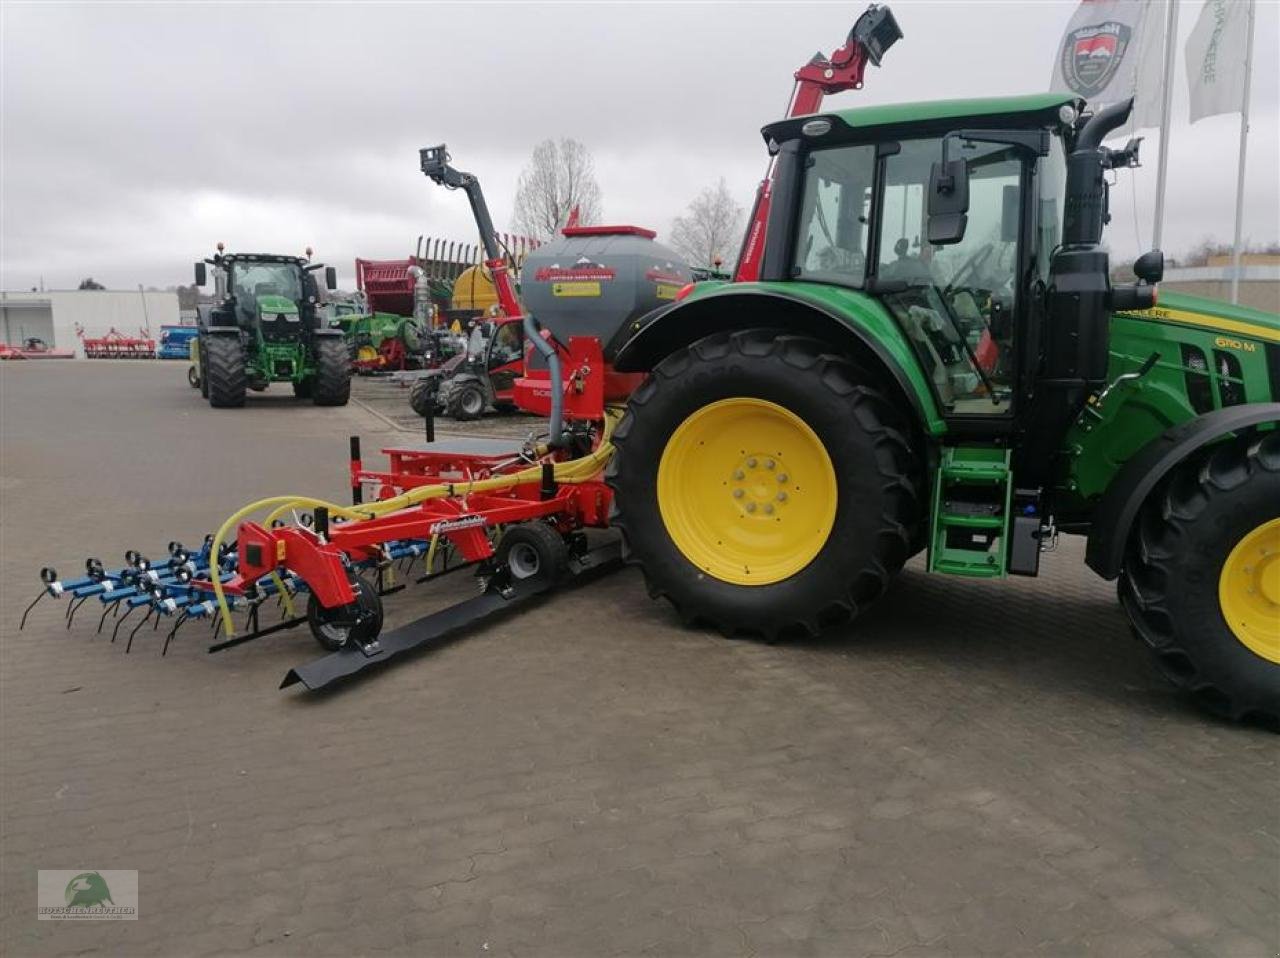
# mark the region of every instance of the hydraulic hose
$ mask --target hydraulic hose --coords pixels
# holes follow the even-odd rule
[[[344,506],[312,497],[298,496],[275,496],[253,502],[234,513],[217,529],[210,546],[211,563],[216,568],[219,551],[230,530],[253,513],[274,506],[266,521],[268,525],[292,509],[324,507],[333,516],[354,520],[377,518],[433,499],[469,495],[473,493],[499,491],[523,484],[542,481],[542,463],[536,464],[513,473],[460,483],[442,483],[416,488],[400,495],[357,507]],[[576,484],[591,481],[610,460],[614,451],[611,439],[615,424],[622,414],[618,407],[610,407],[606,412],[600,442],[596,449],[577,459],[553,464],[553,478],[557,483]],[[211,575],[214,595],[225,633],[230,636],[235,634],[230,608],[219,575]]]

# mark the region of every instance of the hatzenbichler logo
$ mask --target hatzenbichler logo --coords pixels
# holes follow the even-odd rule
[[[78,871],[74,870],[38,870],[38,920],[138,920],[138,872],[133,870]]]

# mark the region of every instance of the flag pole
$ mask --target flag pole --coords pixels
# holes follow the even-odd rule
[[[1244,68],[1245,72],[1241,112],[1239,162],[1236,197],[1235,220],[1232,261],[1231,302],[1236,305],[1239,301],[1239,284],[1241,268],[1241,257],[1243,206],[1245,180],[1247,137],[1249,122],[1249,104],[1251,80],[1251,64],[1255,17],[1255,0],[1249,0],[1247,11],[1247,23],[1246,44],[1244,54]]]
[[[1162,106],[1160,128],[1155,211],[1152,245],[1152,249],[1161,249],[1170,134],[1170,118],[1176,48],[1176,35],[1179,0],[1166,0],[1168,10],[1165,37],[1165,55]]]

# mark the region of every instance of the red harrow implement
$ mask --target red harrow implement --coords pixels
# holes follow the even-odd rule
[[[102,337],[84,337],[83,329],[78,327],[76,332],[82,340],[82,345],[86,358],[101,359],[156,359],[156,342],[144,329],[138,337],[127,337],[113,327]]]
[[[549,430],[516,446],[479,440],[435,442],[430,407],[426,420],[427,444],[388,448],[386,469],[367,468],[356,437],[351,440],[349,505],[289,494],[260,500],[236,512],[194,552],[171,542],[168,559],[156,564],[131,551],[123,568],[108,572],[97,558],[85,560],[85,576],[63,582],[49,567],[41,571],[42,590],[27,612],[45,596],[68,597],[68,628],[80,608],[96,597],[101,608],[98,631],[114,616],[113,642],[131,612],[145,610],[129,633],[126,649],[146,624],[172,620],[161,649],[166,651],[181,625],[204,620],[213,634],[210,653],[305,623],[328,655],[290,670],[282,684],[317,689],[474,626],[562,584],[586,580],[622,565],[617,536],[588,540],[589,530],[608,530],[613,493],[603,474],[613,455],[612,435],[629,395],[643,377],[611,368],[602,335],[575,335],[573,319],[557,317],[558,338],[522,308],[511,274],[514,257],[494,227],[477,178],[453,168],[444,145],[420,150],[421,171],[436,184],[466,192],[503,315],[521,321],[531,357],[513,390],[517,406],[549,417]],[[818,55],[797,73],[790,115],[814,112],[826,94],[860,87],[866,62],[875,62],[901,34],[888,9],[872,6],[857,22],[844,45],[829,58]],[[481,582],[480,594],[385,633],[381,597],[404,587],[393,583],[397,572],[420,583],[462,569],[473,569]],[[768,214],[770,180],[766,179],[757,198],[737,275],[748,278],[758,262],[757,242]],[[271,603],[282,609],[277,621],[264,625],[263,612]],[[305,614],[293,605],[305,593]]]

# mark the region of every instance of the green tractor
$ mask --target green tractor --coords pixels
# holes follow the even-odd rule
[[[273,382],[289,382],[296,396],[324,406],[346,405],[350,392],[351,363],[342,330],[331,326],[323,310],[315,273],[323,269],[328,290],[337,287],[334,268],[311,263],[308,258],[269,254],[225,254],[220,243],[214,257],[195,263],[195,283],[206,286],[209,266],[213,267],[217,302],[198,310],[198,335],[191,346],[191,381],[214,408],[243,407],[248,389],[263,391]]]
[[[1180,295],[1155,295],[1164,257],[1152,250],[1133,264],[1138,284],[1112,284],[1104,233],[1110,170],[1137,164],[1137,142],[1113,150],[1102,143],[1127,121],[1129,103],[1088,114],[1084,102],[1054,93],[1022,97],[868,107],[785,119],[762,130],[774,163],[757,272],[730,283],[706,283],[625,329],[611,346],[616,369],[649,374],[618,425],[608,478],[615,492],[615,519],[653,594],[668,597],[686,620],[768,640],[807,635],[853,618],[879,598],[908,558],[923,550],[929,572],[983,579],[1034,574],[1060,532],[1087,536],[1086,564],[1117,585],[1123,611],[1168,677],[1229,718],[1280,719],[1280,316]]]

